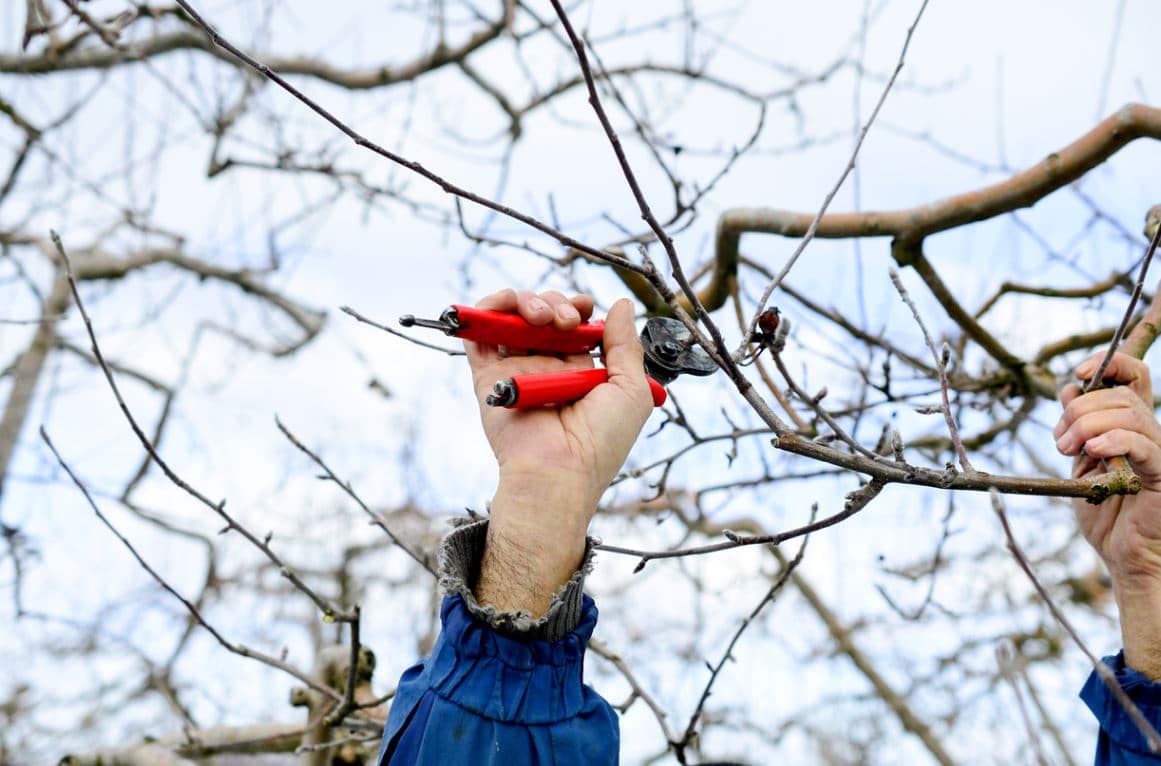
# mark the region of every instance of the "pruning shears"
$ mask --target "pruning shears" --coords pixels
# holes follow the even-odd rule
[[[437,320],[420,319],[410,315],[400,316],[399,323],[405,327],[420,327],[439,330],[449,336],[480,343],[549,354],[588,354],[601,345],[604,329],[604,320],[590,320],[569,331],[562,331],[550,325],[533,326],[516,314],[486,310],[460,305],[452,305],[442,312]],[[716,371],[717,365],[702,348],[695,345],[688,329],[678,320],[665,317],[653,317],[647,321],[640,335],[644,351],[644,365],[655,406],[662,406],[667,396],[664,386],[683,374],[706,376]],[[608,381],[608,371],[601,368],[525,374],[497,381],[486,401],[487,405],[511,408],[525,408],[565,404],[581,399],[594,388]]]

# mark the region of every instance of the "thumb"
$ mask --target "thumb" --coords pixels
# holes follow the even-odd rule
[[[633,393],[635,397],[640,392],[649,397],[644,368],[644,354],[639,336],[634,325],[634,311],[632,302],[627,299],[621,299],[614,304],[606,317],[603,340],[604,358],[610,382]]]

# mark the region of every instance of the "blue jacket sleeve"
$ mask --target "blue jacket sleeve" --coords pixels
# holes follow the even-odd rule
[[[1161,756],[1151,754],[1145,738],[1095,671],[1089,677],[1080,695],[1101,724],[1094,766],[1155,766],[1161,762]],[[1161,729],[1161,683],[1153,682],[1137,671],[1126,667],[1122,653],[1114,657],[1107,657],[1102,661],[1114,671],[1117,681],[1155,729]]]
[[[524,640],[503,635],[468,611],[461,595],[449,595],[441,608],[442,631],[430,657],[404,672],[392,705],[379,754],[379,766],[445,766],[449,764],[479,764],[483,766],[600,766],[618,763],[619,725],[615,713],[604,699],[582,682],[585,648],[598,619],[594,601],[585,595],[579,624],[559,641]]]

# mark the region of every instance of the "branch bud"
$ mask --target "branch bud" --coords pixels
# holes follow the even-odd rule
[[[773,341],[770,345],[771,353],[779,354],[784,350],[791,324],[790,320],[786,317],[782,317],[776,330]]]
[[[1144,236],[1151,241],[1156,234],[1159,226],[1161,226],[1161,204],[1152,206],[1146,214],[1146,220],[1144,230]]]

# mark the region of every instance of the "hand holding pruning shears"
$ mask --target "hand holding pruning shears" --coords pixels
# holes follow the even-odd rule
[[[566,297],[554,291],[535,294],[507,289],[484,298],[474,307],[452,305],[436,321],[403,316],[400,324],[435,329],[464,340],[485,432],[500,466],[500,484],[493,501],[482,578],[476,594],[501,608],[546,608],[549,598],[574,571],[584,549],[585,532],[601,496],[623,463],[652,408],[666,401],[665,385],[680,374],[709,375],[717,368],[708,354],[693,344],[687,328],[675,319],[651,318],[638,338],[631,301],[617,301],[604,321],[590,321],[594,303],[589,296]],[[591,351],[601,348],[604,368],[595,367]]]
[[[588,324],[594,305],[590,296],[577,296],[570,300],[556,291],[537,295],[508,289],[486,297],[474,307],[495,314],[460,316],[464,328],[455,334],[481,340],[464,340],[484,429],[499,462],[501,473],[563,472],[562,480],[573,480],[586,487],[593,507],[623,462],[651,410],[653,401],[645,374],[641,347],[633,322],[633,308],[628,300],[617,302],[604,323],[595,323],[599,337]],[[558,407],[540,407],[515,410],[486,403],[494,397],[496,383],[536,375],[568,373],[574,375],[594,370],[594,362],[588,351],[603,341],[607,385],[598,385],[577,401]],[[500,326],[495,320],[510,318],[519,322]],[[580,340],[566,351],[561,344]],[[528,354],[548,350],[551,354]]]
[[[475,593],[480,602],[508,611],[523,610],[537,615],[546,609],[553,594],[569,579],[583,557],[587,528],[603,493],[623,463],[654,405],[645,372],[642,347],[634,327],[632,305],[627,299],[615,303],[603,324],[588,322],[594,308],[591,296],[568,298],[557,292],[535,294],[508,289],[487,296],[473,308],[451,307],[438,322],[403,317],[401,323],[434,328],[464,339],[484,429],[500,468],[499,484],[492,502],[485,555]],[[590,352],[599,342],[603,348],[605,380],[572,403],[517,409],[487,404],[498,383],[536,375],[591,374],[595,368]],[[528,350],[547,351],[551,354],[529,355]]]

